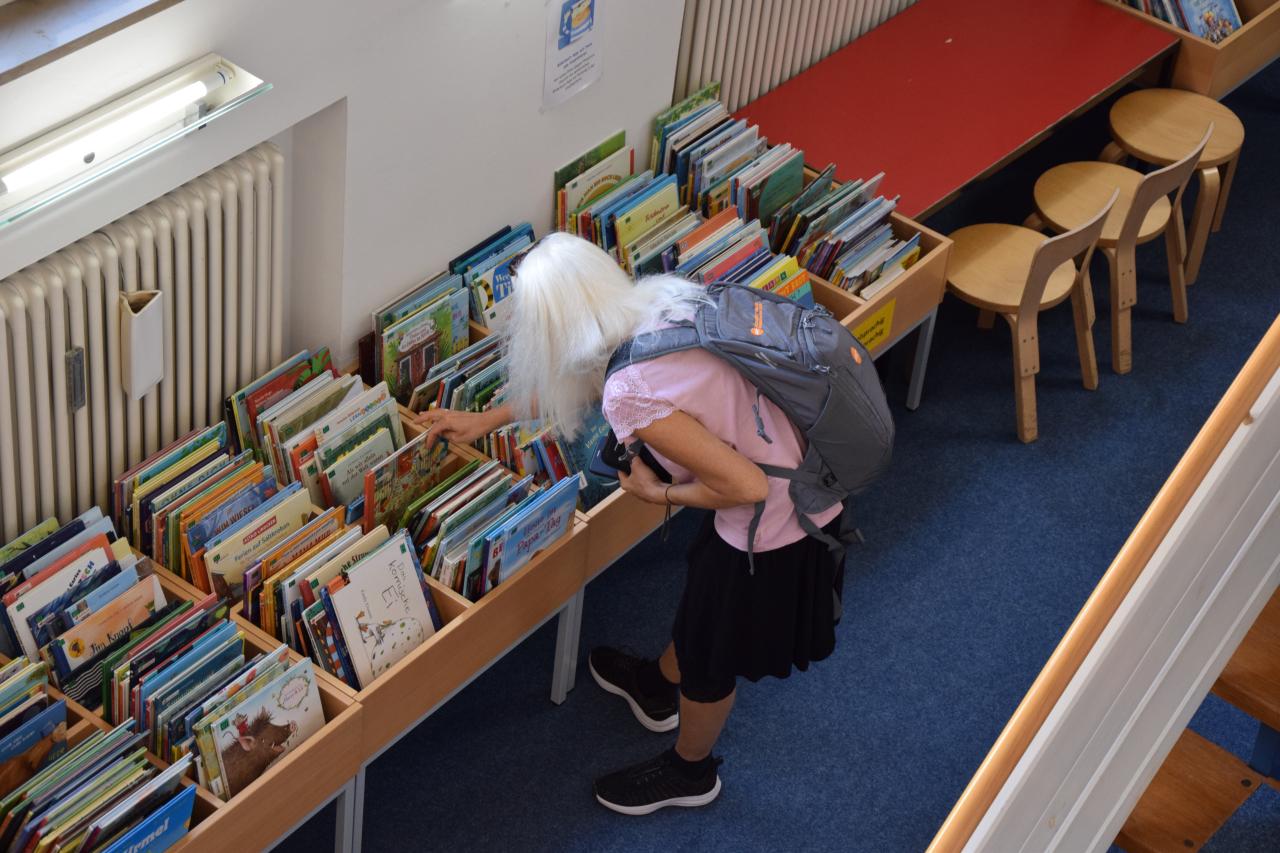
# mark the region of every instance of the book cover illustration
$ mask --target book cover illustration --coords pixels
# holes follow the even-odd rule
[[[349,572],[347,585],[332,594],[332,603],[360,685],[367,686],[382,673],[423,643],[435,631],[415,562],[416,557],[405,533],[400,532]]]
[[[385,330],[382,340],[382,380],[386,382],[392,395],[401,402],[406,402],[415,384],[410,377],[420,375],[422,379],[437,360],[450,356],[468,341],[469,295],[466,289],[458,289]],[[402,353],[411,359],[409,381],[403,381],[401,359]],[[412,371],[414,351],[419,348],[424,350],[419,358],[422,373]],[[434,339],[435,347],[428,364],[425,349],[432,344],[432,332],[439,336]]]
[[[229,799],[262,775],[273,763],[321,729],[325,721],[310,659],[303,659],[285,672],[276,682],[255,695],[214,723],[221,777],[226,786],[224,798]]]
[[[251,442],[256,437],[258,416],[275,404],[281,401],[322,373],[328,371],[336,378],[340,375],[331,363],[330,353],[327,347],[314,354],[303,358],[259,387],[254,387],[245,395],[243,405],[246,416],[243,429]],[[237,410],[240,405],[237,399]]]
[[[309,493],[298,484],[294,484],[289,492],[282,492],[283,500],[262,512],[217,545],[211,546],[206,555],[207,568],[214,592],[224,597],[238,598],[242,595],[244,571],[263,553],[309,521],[314,513]]]
[[[571,179],[580,175],[601,162],[606,158],[623,148],[625,144],[625,130],[619,130],[605,140],[555,171],[553,180],[555,192],[561,190]]]
[[[496,541],[494,558],[491,570],[491,583],[494,587],[507,579],[527,563],[539,551],[562,536],[571,525],[576,508],[580,483],[577,477],[569,477],[529,500],[527,507],[504,526],[500,539]]]
[[[1223,41],[1242,26],[1240,15],[1232,0],[1174,0],[1180,7],[1190,32],[1215,44]]]
[[[427,443],[427,433],[422,433],[366,473],[364,494],[365,504],[364,526],[367,532],[380,524],[394,528],[408,506],[434,483],[447,452],[447,444],[443,442]]]

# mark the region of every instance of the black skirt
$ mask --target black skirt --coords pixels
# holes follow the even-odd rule
[[[747,554],[726,543],[714,529],[714,513],[708,512],[688,555],[688,574],[672,632],[681,676],[681,692],[692,701],[713,702],[728,697],[738,676],[755,682],[766,676],[787,677],[793,668],[806,671],[810,662],[824,659],[835,649],[836,597],[842,594],[843,564],[821,541],[808,537],[784,547],[754,554],[754,574],[750,569]],[[834,534],[839,528],[839,517],[823,530]]]

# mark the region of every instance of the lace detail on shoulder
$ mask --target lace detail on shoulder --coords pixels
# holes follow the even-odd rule
[[[670,401],[656,397],[637,366],[630,366],[619,371],[609,378],[604,389],[602,406],[605,417],[620,440],[628,438],[636,431],[644,428],[676,411],[676,407]]]

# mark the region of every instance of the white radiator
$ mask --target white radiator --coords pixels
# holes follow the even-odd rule
[[[113,223],[0,282],[0,521],[4,542],[52,514],[65,521],[96,503],[107,507],[112,478],[181,435],[221,419],[223,398],[281,360],[283,314],[284,160],[276,147],[266,142]],[[163,292],[163,379],[138,401],[129,401],[121,385],[119,293],[154,289]]]
[[[678,100],[718,79],[722,84],[721,97],[730,112],[759,97],[907,7],[916,0],[686,0],[673,100]]]

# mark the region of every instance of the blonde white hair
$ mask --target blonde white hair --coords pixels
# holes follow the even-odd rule
[[[584,239],[565,233],[551,233],[540,240],[518,264],[510,298],[514,300],[508,326],[509,381],[508,398],[521,418],[536,415],[557,426],[566,437],[576,436],[589,407],[601,400],[608,358],[627,339],[654,330],[669,320],[691,318],[698,302],[707,300],[701,286],[672,275],[649,276],[635,283],[604,250]]]

